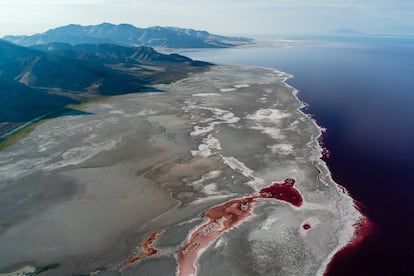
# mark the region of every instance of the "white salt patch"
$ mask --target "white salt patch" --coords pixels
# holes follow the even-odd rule
[[[63,160],[59,161],[44,168],[47,170],[50,170],[67,166],[72,165],[76,165],[81,163],[91,158],[100,152],[109,150],[115,147],[117,143],[116,141],[111,139],[111,140],[104,141],[100,143],[93,143],[93,145],[80,147],[72,148],[63,153],[62,156]]]
[[[145,109],[137,113],[138,117],[139,116],[154,115],[159,113],[155,110],[151,109]]]
[[[211,171],[203,175],[202,178],[205,180],[210,180],[216,178],[221,175],[222,171],[220,170],[213,170],[215,171]]]
[[[265,186],[265,183],[263,179],[256,177],[254,177],[256,178],[246,183],[249,186],[255,190],[259,190]]]
[[[218,190],[217,189],[217,184],[213,183],[212,183],[210,184],[209,184],[205,186],[204,185],[203,191],[205,194],[210,195],[214,195],[219,194]]]
[[[189,112],[194,109],[207,110],[214,114],[213,118],[224,121],[219,123],[217,121],[216,124],[225,123],[230,124],[237,123],[240,119],[239,117],[235,116],[232,112],[218,108],[214,108],[199,106],[192,104],[188,102],[189,105],[183,109],[185,112]],[[207,118],[210,119],[212,118]]]
[[[38,148],[38,152],[43,152],[56,145],[58,143],[55,140],[50,137],[48,138],[50,139],[39,139],[38,142],[39,140]]]
[[[213,200],[228,198],[228,197],[232,196],[232,194],[228,194],[226,195],[217,195],[209,196],[202,198],[195,199],[195,200],[190,203],[194,205],[200,204]]]
[[[225,242],[223,238],[219,238],[215,245],[215,247],[216,249],[221,247],[223,248],[227,246],[227,242],[226,241]]]
[[[216,93],[195,93],[197,94],[192,94],[192,96],[197,97],[207,97],[220,96],[220,94]]]
[[[225,164],[233,170],[241,174],[247,178],[251,180],[246,183],[246,184],[256,190],[259,188],[263,187],[263,183],[264,183],[263,179],[254,176],[254,171],[247,167],[245,164],[234,157],[228,157],[221,155],[224,164]]]
[[[214,130],[215,125],[226,124],[233,124],[239,122],[240,118],[236,116],[232,112],[225,110],[217,108],[212,108],[193,105],[192,105],[185,108],[185,111],[188,112],[192,109],[198,109],[210,111],[212,114],[213,112],[213,118],[208,118],[203,120],[203,122],[208,122],[210,123],[206,126],[195,126],[193,131],[189,134],[192,136],[197,136],[205,134],[210,132]]]
[[[219,89],[221,92],[231,92],[236,90],[236,88],[223,88]]]
[[[194,126],[194,131],[193,131],[189,134],[192,136],[196,136],[200,135],[205,134],[212,131],[214,128],[214,126],[213,125],[209,125],[204,127],[198,126]]]
[[[221,156],[223,160],[224,164],[225,164],[231,168],[231,169],[240,173],[244,176],[248,178],[253,179],[255,178],[253,174],[253,170],[250,169],[242,162],[233,157],[229,157]]]
[[[151,110],[144,110],[137,113],[128,114],[122,110],[113,110],[108,113],[110,114],[117,115],[121,115],[126,118],[131,118],[139,116],[149,115],[153,115],[158,113],[157,111]]]
[[[252,114],[250,114],[245,117],[246,119],[255,121],[257,124],[250,129],[259,130],[268,135],[274,139],[283,139],[285,136],[281,134],[281,130],[277,126],[280,120],[286,117],[290,116],[290,114],[281,111],[277,109],[261,109]],[[269,124],[273,125],[275,126],[269,126]]]
[[[281,134],[281,133],[280,129],[268,127],[264,127],[262,131],[266,134],[270,136],[271,138],[276,139],[281,139],[285,138],[285,136]]]
[[[216,119],[219,119],[225,121],[225,123],[230,124],[237,123],[240,119],[240,118],[235,116],[234,113],[233,113],[229,111],[217,108],[200,107],[200,108],[211,111],[215,116]]]
[[[290,116],[290,114],[281,111],[276,109],[261,109],[252,114],[246,116],[246,119],[252,120],[260,122],[277,122],[281,119]]]
[[[123,111],[119,110],[113,110],[108,113],[110,114],[118,114],[122,115],[125,114]]]
[[[207,123],[214,121],[214,118],[206,118],[201,120],[198,122],[204,124]]]
[[[32,158],[30,159],[25,159],[17,161],[11,162],[10,163],[6,161],[5,163],[0,163],[0,187],[2,183],[6,183],[6,180],[24,176],[30,174],[33,170],[37,169],[41,169],[51,158]],[[12,160],[14,159],[9,159]]]
[[[338,211],[334,208],[328,206],[315,203],[305,202],[303,202],[302,206],[299,208],[302,210],[324,210],[332,212]]]
[[[233,86],[236,88],[247,88],[251,86],[248,84],[238,84]]]
[[[273,152],[271,153],[276,153],[285,155],[293,153],[293,146],[291,144],[287,144],[283,143],[281,144],[277,144],[267,147]]]
[[[285,136],[282,134],[280,129],[275,127],[266,127],[259,125],[257,126],[251,127],[251,129],[259,130],[264,133],[268,135],[272,138],[276,140],[283,139]]]
[[[210,134],[205,138],[201,141],[204,142],[198,146],[198,150],[192,150],[191,153],[194,157],[200,157],[204,158],[212,155],[218,153],[221,149],[221,145],[218,139],[217,139]]]
[[[260,229],[263,230],[269,230],[271,227],[278,219],[276,216],[272,216],[265,220],[265,221]]]
[[[202,184],[203,182],[209,180],[214,179],[221,175],[222,171],[220,170],[214,170],[216,171],[211,171],[205,174],[203,174],[199,180],[192,182],[192,186],[197,187],[200,189],[204,188],[202,186]]]
[[[293,121],[290,125],[292,127],[297,126],[295,125],[299,124],[299,120],[297,120]]]

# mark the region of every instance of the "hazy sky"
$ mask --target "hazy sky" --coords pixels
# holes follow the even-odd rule
[[[268,35],[288,33],[322,33],[329,32],[338,28],[349,28],[368,33],[402,33],[409,32],[414,33],[414,0],[408,0],[163,0],[17,0],[0,0],[0,37],[9,34],[31,34],[45,31],[50,28],[73,23],[85,25],[105,22],[118,23],[128,23],[141,27],[146,27],[155,25],[185,27],[201,29],[220,34]]]

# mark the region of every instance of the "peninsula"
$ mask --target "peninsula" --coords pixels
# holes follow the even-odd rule
[[[317,140],[323,132],[309,116],[301,111],[302,104],[295,96],[297,92],[285,82],[290,76],[285,73],[268,69],[220,65],[203,72],[193,73],[181,80],[155,86],[158,92],[114,96],[109,101],[87,105],[81,114],[71,111],[40,125],[32,132],[0,155],[1,206],[0,251],[0,271],[10,273],[19,269],[28,273],[45,268],[58,275],[76,274],[99,275],[322,275],[334,255],[364,233],[369,225],[345,190],[333,181],[325,164],[321,159],[323,151]]]

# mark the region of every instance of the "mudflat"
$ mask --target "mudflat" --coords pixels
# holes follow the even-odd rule
[[[354,206],[354,202],[341,187],[334,183],[325,164],[321,159],[322,151],[318,141],[322,131],[313,120],[300,110],[302,105],[295,95],[296,91],[285,83],[289,75],[269,69],[234,66],[214,66],[208,72],[196,73],[180,81],[156,86],[157,92],[122,95],[105,102],[92,104],[83,109],[83,113],[70,112],[42,124],[26,137],[0,154],[0,271],[10,273],[24,267],[28,271],[51,264],[59,264],[44,273],[51,275],[83,274],[114,275],[186,275],[187,271],[200,275],[309,275],[322,274],[333,255],[356,237],[356,225],[363,223],[364,218]],[[291,194],[301,196],[301,204],[291,204],[295,199],[271,193],[283,182],[292,183]],[[211,222],[207,214],[233,203],[231,212],[224,211]],[[207,236],[202,247],[192,241],[194,234]],[[246,208],[245,198],[254,198]],[[183,247],[188,258],[182,256]]]

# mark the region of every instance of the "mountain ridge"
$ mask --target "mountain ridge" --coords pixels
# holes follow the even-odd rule
[[[144,88],[154,84],[174,81],[185,77],[188,73],[206,70],[211,64],[195,60],[176,54],[162,54],[147,46],[130,47],[113,44],[87,44],[73,45],[62,43],[55,43],[35,46],[30,48],[17,45],[0,39],[0,112],[0,136],[14,128],[34,118],[51,111],[60,109],[69,104],[73,104],[102,96],[141,92]]]
[[[241,37],[231,37],[211,34],[206,31],[173,27],[166,27],[156,26],[145,28],[140,28],[130,24],[123,23],[118,25],[106,22],[96,25],[87,25],[71,24],[51,29],[45,32],[32,35],[15,36],[11,35],[3,37],[3,39],[23,46],[28,46],[58,42],[68,43],[73,45],[82,44],[100,44],[104,43],[117,44],[127,46],[142,46],[172,48],[224,48],[237,46],[251,43],[253,39]]]

